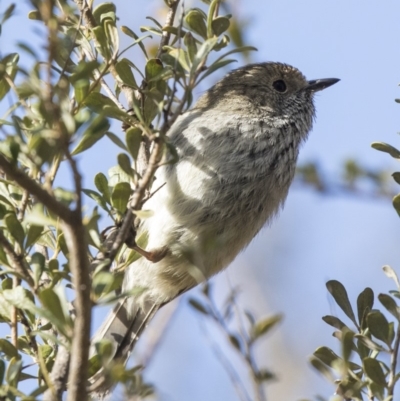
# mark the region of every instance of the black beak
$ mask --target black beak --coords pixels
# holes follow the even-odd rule
[[[304,89],[309,90],[313,92],[319,91],[327,88],[337,83],[341,79],[333,78],[330,78],[326,79],[322,79],[312,80],[308,81],[308,85]]]

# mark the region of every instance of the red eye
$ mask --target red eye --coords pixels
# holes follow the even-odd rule
[[[287,87],[285,82],[282,80],[278,80],[273,82],[273,86],[275,90],[282,93],[286,91]]]

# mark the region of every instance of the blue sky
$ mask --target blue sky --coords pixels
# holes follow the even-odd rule
[[[321,315],[340,313],[329,300],[325,286],[326,280],[335,279],[345,283],[352,301],[368,285],[377,293],[393,289],[392,283],[380,270],[385,263],[400,271],[398,238],[400,233],[400,224],[389,200],[355,198],[348,196],[324,196],[296,187],[291,190],[284,210],[272,226],[263,230],[227,271],[216,278],[216,289],[223,295],[229,290],[229,282],[242,288],[241,302],[261,316],[283,312],[285,319],[258,351],[259,362],[277,373],[280,380],[268,386],[269,400],[297,400],[319,394],[332,395],[334,389],[308,367],[307,359],[319,345],[335,346],[336,342],[331,336],[332,329],[322,322]],[[344,160],[349,157],[354,158],[367,166],[385,168],[395,171],[397,166],[389,156],[371,149],[370,142],[381,141],[399,145],[400,106],[393,101],[400,96],[399,14],[400,3],[392,0],[385,2],[351,0],[322,1],[318,0],[243,0],[234,2],[235,9],[249,21],[245,43],[258,47],[258,52],[253,54],[253,61],[281,61],[297,66],[309,79],[336,77],[341,79],[340,83],[318,94],[316,99],[317,119],[309,139],[301,151],[300,162],[318,161],[330,177],[336,177]],[[166,333],[165,338],[147,370],[146,377],[158,386],[161,400],[170,401],[237,400],[225,371],[213,355],[200,327],[199,320],[183,302]],[[133,2],[118,0],[116,4],[121,23],[138,31],[138,26],[150,24],[144,18],[164,3],[160,0],[137,0]],[[80,160],[81,171],[85,171],[85,186],[91,186],[99,165],[104,172],[114,164],[118,149],[104,140],[89,156]],[[25,3],[20,2],[20,16],[6,26],[0,39],[1,54],[9,53],[15,40],[29,40],[32,36],[31,26],[22,17],[27,9]],[[3,10],[10,2],[2,1],[0,6]]]

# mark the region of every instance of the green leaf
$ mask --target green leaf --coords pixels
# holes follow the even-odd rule
[[[116,135],[110,132],[107,132],[106,135],[113,143],[125,151],[127,151],[127,149],[123,141]]]
[[[44,307],[50,312],[60,320],[61,324],[65,325],[66,321],[61,304],[61,302],[58,296],[52,288],[47,288],[40,291],[38,295],[41,302]]]
[[[27,249],[28,248],[35,244],[42,234],[44,227],[38,225],[30,224],[27,233],[25,248]]]
[[[326,283],[326,287],[333,297],[338,305],[343,311],[352,321],[356,326],[358,326],[356,321],[355,316],[348,298],[347,292],[345,288],[339,281],[335,280],[331,280]]]
[[[34,281],[36,286],[39,286],[40,279],[42,274],[45,269],[45,258],[41,253],[35,252],[31,257],[31,269],[32,267]]]
[[[96,39],[95,41],[95,45],[100,54],[103,56],[105,60],[110,60],[111,58],[111,53],[110,46],[104,27],[100,25],[93,28],[92,27],[92,31]]]
[[[96,187],[103,196],[105,200],[109,203],[111,202],[110,200],[111,198],[108,180],[107,180],[106,176],[102,173],[97,173],[94,179],[94,182]]]
[[[204,39],[208,38],[207,37],[207,29],[205,21],[204,13],[201,10],[197,9],[191,9],[186,15],[184,19],[184,20],[186,24],[191,30],[199,35]]]
[[[25,233],[23,228],[21,224],[14,213],[10,213],[5,216],[4,220],[7,228],[12,237],[18,242],[21,247],[22,247],[25,236]]]
[[[360,293],[357,299],[357,305],[358,319],[360,326],[360,327],[364,328],[365,320],[367,313],[369,313],[372,309],[374,301],[374,294],[371,288],[367,287]]]
[[[100,65],[99,61],[95,60],[90,61],[82,60],[76,66],[73,73],[70,75],[69,79],[72,84],[74,84],[79,81],[84,80],[88,80],[92,78],[94,70],[95,70],[100,67]]]
[[[211,312],[207,306],[195,299],[191,298],[189,300],[189,304],[195,309],[199,312],[206,315],[210,315],[211,313]]]
[[[14,4],[10,4],[4,12],[0,23],[2,25],[13,15],[16,5]]]
[[[7,368],[6,375],[6,380],[9,385],[13,387],[18,387],[18,384],[22,369],[22,363],[23,363],[22,359],[12,358]]]
[[[333,382],[335,378],[334,377],[330,368],[325,365],[320,359],[313,357],[311,357],[310,360],[311,365],[320,373],[324,376],[331,382]]]
[[[393,207],[394,207],[399,216],[400,216],[400,194],[395,196],[394,196],[392,200]]]
[[[371,144],[371,147],[379,151],[381,151],[387,153],[393,157],[394,158],[399,159],[400,157],[400,151],[394,147],[386,143],[380,142],[375,142]]]
[[[319,347],[313,354],[314,356],[320,360],[325,364],[328,366],[332,367],[334,362],[339,359],[341,359],[338,355],[333,352],[330,348],[323,346],[324,347]]]
[[[83,102],[88,95],[89,90],[90,86],[90,82],[89,79],[81,79],[73,83],[75,99],[78,103]]]
[[[144,115],[146,123],[150,123],[159,112],[159,103],[162,102],[166,88],[166,82],[162,79],[158,79],[162,76],[164,68],[162,63],[160,59],[150,59],[146,64],[145,71],[145,75],[148,86],[146,90],[146,95],[144,106]]]
[[[266,318],[257,322],[252,328],[251,337],[253,341],[266,334],[278,323],[282,320],[282,315],[278,314],[271,317]]]
[[[387,385],[385,375],[380,364],[376,359],[367,357],[368,358],[364,358],[363,363],[363,369],[366,374],[372,381],[380,386],[387,387]]]
[[[41,15],[39,11],[37,10],[33,10],[28,12],[28,18],[32,20],[41,20]]]
[[[131,87],[138,90],[138,86],[136,82],[130,66],[130,62],[125,58],[123,58],[123,59],[116,63],[115,68],[120,78],[124,84]]]
[[[193,36],[190,32],[186,32],[185,36],[184,37],[184,43],[187,48],[188,53],[190,61],[193,62],[194,58],[198,51],[196,41]]]
[[[142,220],[152,217],[154,215],[154,211],[152,210],[134,210],[133,213]]]
[[[25,216],[24,221],[33,225],[37,225],[38,226],[42,225],[55,226],[57,225],[57,221],[52,219],[50,216],[44,213],[43,207],[41,204],[37,203],[32,208]]]
[[[110,19],[110,15],[114,14],[114,17],[116,12],[116,7],[114,3],[109,2],[105,2],[100,4],[95,7],[93,11],[93,15],[95,19],[97,24],[100,25],[103,21],[105,14]],[[114,22],[116,20],[115,16],[114,18]]]
[[[118,164],[125,173],[130,176],[133,177],[134,173],[134,171],[131,166],[131,162],[128,155],[124,153],[121,153],[117,155]]]
[[[238,61],[233,59],[230,59],[226,60],[222,60],[218,62],[214,62],[211,66],[209,66],[206,70],[201,76],[199,80],[197,82],[199,83],[205,78],[211,74],[219,69],[224,67],[229,64],[233,62],[237,62]]]
[[[137,161],[137,159],[142,139],[142,130],[138,128],[132,127],[130,127],[126,132],[126,143],[130,154],[135,161]]]
[[[385,348],[379,344],[369,338],[369,337],[362,335],[357,334],[355,337],[356,337],[367,347],[372,350],[377,351],[385,351]]]
[[[104,271],[101,271],[94,275],[92,285],[93,290],[94,294],[98,297],[102,295],[105,295],[116,289],[116,276],[112,273]]]
[[[19,358],[19,356],[17,348],[11,343],[5,339],[0,339],[0,352],[2,352],[6,356],[8,360],[14,357],[17,358]]]
[[[229,29],[230,23],[229,19],[225,17],[221,16],[219,16],[212,21],[211,25],[214,35],[219,36],[223,33]]]
[[[387,277],[388,277],[394,280],[396,284],[396,285],[400,290],[400,283],[398,277],[396,273],[389,265],[386,265],[382,268]]]
[[[10,89],[10,87],[7,81],[4,76],[6,72],[13,82],[14,80],[18,69],[17,65],[19,60],[19,55],[16,53],[12,53],[3,58],[0,63],[0,100],[3,99]]]
[[[118,165],[113,167],[108,170],[109,181],[109,185],[110,187],[114,187],[117,183],[122,182],[128,183],[130,182],[130,178]]]
[[[242,346],[240,338],[237,335],[231,334],[230,333],[229,338],[230,342],[236,349],[240,351],[242,350]]]
[[[4,382],[4,379],[6,367],[5,363],[1,358],[0,360],[0,386],[2,386]]]
[[[135,39],[137,44],[139,45],[144,54],[147,60],[148,58],[148,56],[145,47],[142,42],[143,39],[148,37],[151,38],[153,37],[148,35],[139,38],[139,36],[134,33],[131,29],[125,26],[121,26],[121,28],[122,32],[131,37]]]
[[[83,194],[84,193],[92,199],[103,209],[107,211],[109,211],[109,209],[107,206],[106,200],[105,199],[102,195],[97,192],[93,190],[87,189],[82,189]]]
[[[347,363],[350,361],[350,357],[352,352],[355,348],[353,341],[355,333],[351,330],[345,329],[344,331],[343,329],[343,334],[341,342],[342,344],[342,355],[345,362]]]
[[[83,103],[86,106],[91,110],[98,114],[101,114],[105,106],[115,107],[116,106],[114,102],[108,97],[98,92],[91,92],[86,98]]]
[[[114,208],[119,212],[122,214],[125,213],[127,206],[132,190],[130,184],[126,182],[120,182],[115,185],[112,191],[111,198],[111,203]]]
[[[218,38],[210,38],[212,39],[207,39],[200,47],[196,55],[193,60],[190,72],[190,75],[193,76],[198,72],[198,68],[205,62],[209,54],[218,41]]]
[[[115,58],[119,49],[119,36],[118,31],[115,24],[115,16],[114,14],[114,18],[108,19],[109,15],[108,14],[107,19],[105,17],[103,24],[107,38],[108,42],[111,46],[112,50],[112,56]]]
[[[45,360],[51,356],[53,352],[53,347],[49,345],[45,344],[39,346],[39,351],[44,359]]]
[[[106,132],[110,127],[110,125],[107,119],[101,116],[97,116],[90,124],[83,134],[82,138],[71,154],[74,155],[78,154],[90,148],[99,140],[104,136]]]
[[[395,180],[397,184],[400,184],[400,172],[396,172],[392,174],[393,179]]]
[[[387,320],[383,314],[379,311],[374,310],[367,315],[367,324],[370,331],[373,336],[380,340],[384,342],[390,347],[389,334],[389,324]]]
[[[217,63],[229,55],[237,53],[253,51],[257,51],[257,48],[256,48],[252,46],[241,46],[229,51],[218,58],[215,62],[216,63]]]
[[[149,60],[146,64],[145,69],[145,76],[147,81],[149,81],[156,76],[161,73],[163,69],[163,65],[160,59],[154,58]]]
[[[256,379],[258,383],[260,383],[272,380],[276,378],[275,374],[265,369],[261,369],[257,372],[256,377]]]
[[[343,328],[347,328],[347,327],[341,320],[334,316],[329,315],[322,317],[323,322],[324,321],[331,326],[340,330],[343,330]]]
[[[379,300],[386,309],[399,321],[400,321],[400,317],[399,308],[393,298],[386,294],[379,294],[378,297]]]

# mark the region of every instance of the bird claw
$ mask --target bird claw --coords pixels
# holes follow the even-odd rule
[[[164,247],[151,251],[147,251],[141,248],[137,245],[136,244],[133,248],[135,251],[144,257],[148,260],[154,263],[156,263],[162,260],[166,255],[168,251],[168,247]]]

